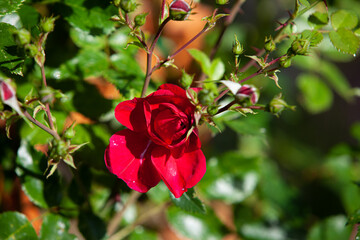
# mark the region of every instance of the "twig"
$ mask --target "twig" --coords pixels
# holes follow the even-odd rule
[[[107,235],[110,236],[115,233],[122,219],[124,212],[129,208],[127,207],[131,206],[141,195],[142,194],[136,191],[133,191],[130,195],[129,199],[128,200],[120,211],[117,213],[115,215],[110,221],[107,230]]]

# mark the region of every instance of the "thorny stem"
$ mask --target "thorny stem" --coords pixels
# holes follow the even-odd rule
[[[149,210],[142,215],[133,223],[125,227],[107,239],[110,240],[119,240],[123,239],[131,233],[136,227],[144,222],[144,221],[157,214],[162,210],[168,207],[171,203],[172,202],[167,202],[160,205]]]
[[[312,8],[320,2],[322,2],[322,0],[318,0],[313,3],[309,6],[299,12],[296,13],[297,9],[296,4],[295,9],[295,13],[297,14],[290,14],[289,18],[287,20],[278,31],[274,37],[274,41],[277,42],[283,38],[282,35],[283,31],[284,31],[286,26],[290,24],[295,18],[301,15],[307,11],[308,10]],[[256,60],[252,59],[246,63],[240,70],[239,68],[239,72],[244,72],[248,70],[255,62],[255,61]],[[247,80],[256,76],[264,72],[260,70],[261,71],[258,71],[246,78],[241,80],[240,83],[247,81]],[[226,90],[220,93],[218,97],[213,100],[216,102],[224,96],[229,90],[227,88]],[[256,56],[259,57],[261,56],[266,52],[264,48],[262,50],[258,52]],[[269,62],[269,66],[277,62],[281,57]],[[266,72],[270,72],[276,70],[277,68],[276,69],[272,69]]]
[[[141,196],[141,193],[140,193],[136,191],[132,191],[129,198],[121,210],[110,220],[107,230],[107,235],[110,236],[115,233],[122,219],[124,212]]]
[[[220,46],[220,44],[226,31],[227,30],[229,25],[233,22],[242,5],[247,1],[245,0],[238,0],[231,10],[230,14],[229,15],[226,19],[221,30],[221,31],[215,44],[211,51],[210,55],[210,59],[211,61],[214,57]]]
[[[169,17],[165,19],[160,26],[154,39],[152,43],[151,44],[149,51],[147,53],[147,59],[146,76],[143,87],[141,95],[141,97],[145,97],[146,91],[150,82],[152,72],[153,72],[151,68],[152,62],[152,57],[154,50],[156,44],[165,26],[171,19]]]
[[[201,31],[186,43],[178,49],[171,55],[167,57],[167,58],[160,62],[152,68],[152,69],[150,73],[151,74],[161,66],[165,64],[167,62],[174,58],[177,54],[183,50],[190,44],[203,34],[205,32],[208,30],[208,27],[205,26]]]

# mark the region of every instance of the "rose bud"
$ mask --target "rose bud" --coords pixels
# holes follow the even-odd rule
[[[216,4],[220,5],[224,5],[228,3],[230,1],[228,0],[216,0]]]
[[[278,117],[283,110],[287,108],[292,109],[290,110],[295,110],[295,106],[291,106],[287,104],[285,100],[281,98],[281,95],[277,95],[279,96],[274,97],[271,101],[268,106],[268,111],[269,111]]]
[[[180,85],[185,89],[191,88],[190,87],[193,81],[193,76],[192,76],[188,74],[183,70],[182,71],[182,76],[180,80]]]
[[[135,9],[136,9],[138,5],[135,0],[121,0],[120,5],[121,9],[125,12],[128,13],[135,11]]]
[[[18,29],[20,30],[16,30],[13,34],[13,36],[18,45],[25,45],[29,43],[30,43],[31,39],[31,35],[29,31],[25,29]]]
[[[169,7],[170,17],[173,20],[178,21],[182,21],[187,19],[191,11],[191,7],[190,6],[186,1],[182,0],[176,0],[172,2]]]
[[[146,20],[146,15],[147,17],[148,13],[142,13],[144,14],[140,14],[135,17],[134,20],[136,26],[140,26],[139,27],[144,25]]]
[[[282,56],[279,61],[280,66],[284,68],[287,68],[291,66],[291,57],[286,55],[284,56]]]
[[[18,114],[22,116],[23,114],[21,110],[17,100],[16,93],[13,87],[5,80],[0,79],[0,93],[2,102],[7,105],[14,109]]]
[[[42,19],[42,20],[40,24],[40,26],[43,32],[47,33],[48,32],[52,32],[54,29],[54,23],[57,18],[51,17],[50,18],[46,18]]]
[[[266,36],[265,41],[264,49],[268,52],[271,52],[275,50],[276,49],[276,45],[273,39],[272,40],[272,36],[271,35],[268,39]]]
[[[243,46],[241,44],[238,40],[236,35],[235,34],[235,39],[233,45],[232,51],[235,56],[239,56],[240,55],[244,52]]]
[[[245,99],[249,99],[251,104],[253,105],[257,103],[259,96],[258,89],[253,86],[247,85],[242,85],[241,87],[236,94],[235,97],[238,102],[242,102],[243,103]]]

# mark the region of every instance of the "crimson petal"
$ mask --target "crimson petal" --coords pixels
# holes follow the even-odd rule
[[[145,131],[147,127],[147,122],[146,124],[145,116],[149,114],[150,108],[148,104],[141,99],[139,98],[134,98],[133,100],[129,100],[119,103],[115,109],[115,117],[121,124],[125,126],[131,130],[138,132]]]
[[[193,151],[189,152],[185,150],[185,152],[180,158],[176,158],[171,154],[171,150],[164,148],[166,147],[157,146],[152,150],[151,157],[153,163],[161,177],[169,189],[174,195],[177,198],[181,197],[183,193],[187,191],[187,189],[192,187],[196,185],[201,179],[205,173],[206,169],[206,162],[205,157],[200,149]]]
[[[129,187],[140,192],[147,192],[152,187],[156,186],[160,180],[160,177],[157,172],[152,163],[150,155],[151,149],[153,148],[152,143],[144,134],[135,132],[125,129],[114,134],[110,139],[110,143],[105,152],[105,162],[108,170],[126,182]]]

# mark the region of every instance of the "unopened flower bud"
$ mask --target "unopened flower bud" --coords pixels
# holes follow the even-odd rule
[[[281,98],[281,95],[277,95],[279,96],[275,96],[271,101],[268,106],[268,110],[272,113],[277,116],[279,116],[279,115],[284,109],[288,108],[292,110],[296,109],[295,108],[295,106],[291,106],[287,104],[285,100]]]
[[[18,45],[25,45],[29,43],[30,43],[31,37],[31,35],[29,31],[25,29],[19,29],[14,32],[13,36],[15,40]]]
[[[0,93],[1,99],[3,103],[9,106],[13,109],[20,115],[22,116],[23,114],[20,108],[19,104],[17,100],[15,89],[11,86],[10,81],[10,79],[8,79],[4,80],[0,79]]]
[[[180,80],[180,84],[184,89],[188,89],[191,85],[193,81],[193,76],[192,76],[188,74],[183,70],[182,71],[182,76]]]
[[[50,18],[46,18],[42,19],[41,24],[40,22],[40,26],[43,32],[47,33],[48,32],[52,32],[54,29],[54,23],[56,19],[57,18],[51,17]]]
[[[241,44],[238,40],[236,34],[235,36],[234,34],[235,38],[232,49],[232,53],[236,56],[238,56],[242,54],[244,50],[242,45]]]
[[[259,93],[258,89],[253,86],[247,85],[242,85],[235,96],[235,99],[240,103],[244,103],[244,100],[250,100],[250,104],[254,105],[255,104],[256,104],[259,98]]]
[[[186,1],[182,0],[175,0],[170,4],[169,9],[169,15],[172,20],[178,21],[182,21],[187,19],[191,11],[191,7],[190,6]]]
[[[275,50],[276,49],[276,45],[274,41],[271,36],[268,39],[266,36],[265,41],[264,49],[268,52],[271,52]]]
[[[199,91],[198,95],[198,99],[200,103],[204,106],[208,106],[212,104],[215,98],[214,95],[214,93],[207,89],[201,89],[203,90]]]
[[[230,1],[228,0],[216,0],[216,4],[220,5],[224,5],[228,3]]]
[[[67,139],[72,139],[75,135],[74,124],[73,124],[68,128],[66,129],[64,133],[64,137]]]
[[[282,56],[279,61],[280,66],[284,68],[287,68],[291,66],[291,57],[286,55],[287,56]]]
[[[120,5],[121,9],[125,12],[128,13],[132,12],[136,9],[138,4],[137,4],[135,0],[121,0]]]
[[[142,13],[144,14],[140,14],[135,17],[134,20],[136,26],[142,26],[144,25],[146,20],[146,15],[147,17],[148,13]]]
[[[25,48],[26,55],[27,55],[32,58],[36,56],[37,55],[39,51],[37,47],[36,46],[31,44],[32,45],[26,45]]]
[[[214,115],[218,112],[218,106],[208,106],[207,109],[206,108],[208,114],[213,116]]]
[[[121,6],[120,5],[121,0],[113,0],[113,4],[117,7]]]
[[[291,50],[294,54],[299,55],[305,55],[308,51],[310,46],[310,42],[307,40],[301,39],[297,39],[293,41],[291,46]]]

